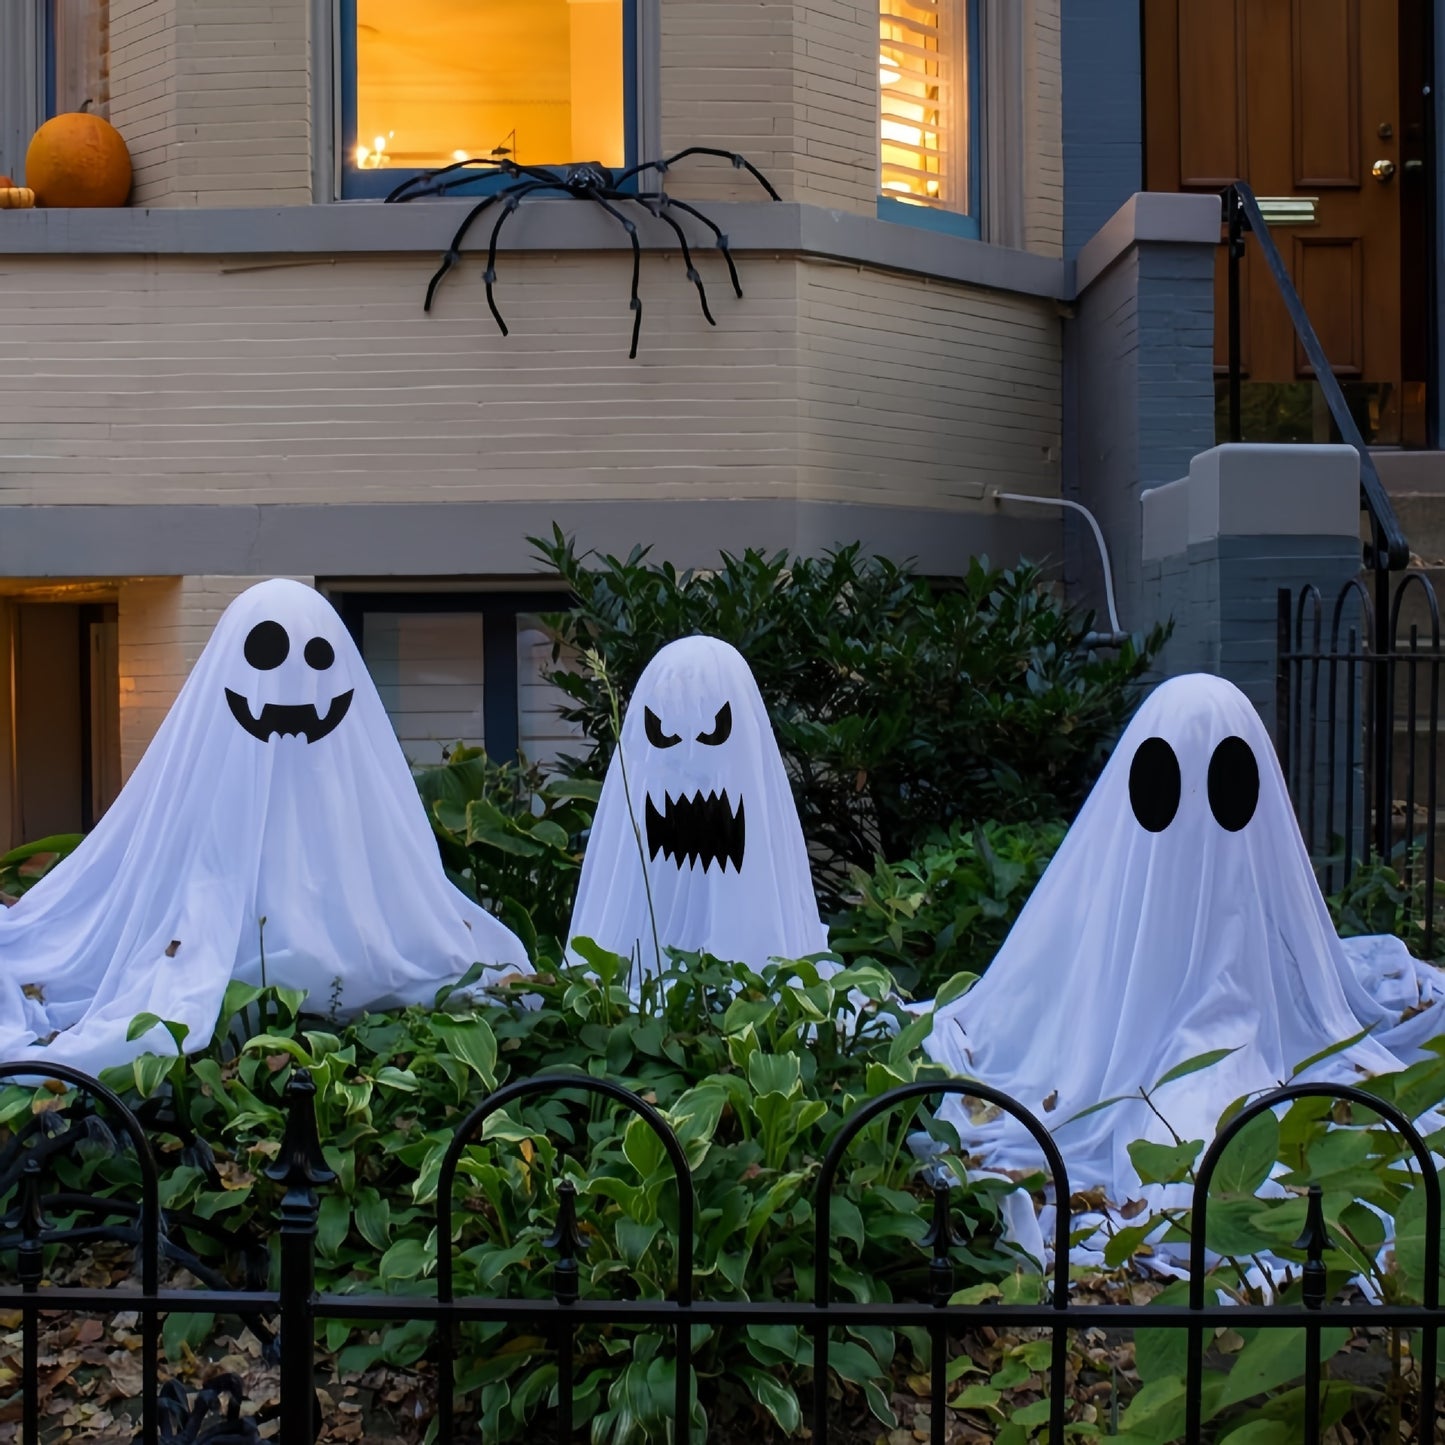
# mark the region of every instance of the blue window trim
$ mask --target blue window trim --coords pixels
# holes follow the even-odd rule
[[[43,17],[44,25],[43,39],[44,51],[44,114],[46,119],[53,118],[56,113],[56,48],[55,25],[55,0],[46,0]]]
[[[339,64],[340,97],[341,199],[382,199],[401,182],[423,172],[400,168],[362,171],[353,162],[358,141],[357,92],[356,0],[339,0],[340,31]],[[627,167],[637,163],[637,22],[638,0],[622,0],[623,15],[624,119],[624,154]],[[451,192],[457,196],[484,195],[509,183],[509,177],[489,174]],[[559,168],[596,157],[573,157],[527,163]]]
[[[966,0],[965,26],[969,83],[968,106],[968,164],[969,186],[967,212],[947,211],[908,202],[889,195],[880,195],[877,199],[877,215],[878,219],[945,234],[975,239],[980,239],[981,153],[979,130],[981,89],[977,62],[980,55],[978,0]]]

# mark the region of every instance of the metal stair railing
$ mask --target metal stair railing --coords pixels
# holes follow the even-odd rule
[[[1228,409],[1230,441],[1241,442],[1241,292],[1239,271],[1247,233],[1254,237],[1342,440],[1356,449],[1360,462],[1361,509],[1370,521],[1370,540],[1364,551],[1364,564],[1374,574],[1373,645],[1378,656],[1388,655],[1391,645],[1390,573],[1408,568],[1412,553],[1370,453],[1251,188],[1247,182],[1238,179],[1221,192],[1227,236]],[[1369,703],[1379,744],[1375,756],[1376,842],[1380,857],[1390,857],[1392,755],[1390,723],[1392,708],[1388,670],[1377,668]]]

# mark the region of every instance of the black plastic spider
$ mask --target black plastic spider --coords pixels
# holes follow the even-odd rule
[[[626,190],[627,185],[649,170],[662,178],[675,163],[694,155],[717,156],[752,175],[775,202],[782,199],[764,175],[740,154],[705,146],[691,146],[665,159],[647,161],[616,172],[592,161],[559,170],[537,166],[524,166],[505,159],[468,159],[408,178],[385,198],[388,203],[405,202],[428,196],[442,196],[487,175],[509,175],[514,181],[481,199],[464,218],[427,289],[424,309],[429,312],[438,286],[451,268],[461,260],[461,246],[474,222],[494,204],[502,207],[491,232],[485,278],[487,304],[504,337],[509,330],[492,297],[498,239],[505,222],[527,196],[550,192],[594,202],[621,224],[631,241],[633,256],[630,303],[634,316],[629,359],[636,358],[642,315],[639,293],[640,247],[635,223],[619,208],[619,202],[639,205],[672,228],[678,240],[689,281],[696,287],[704,317],[710,325],[716,325],[684,231],[671,212],[680,211],[695,218],[711,231],[725,259],[736,296],[743,295],[727,238],[718,225],[692,204],[668,196],[659,180],[655,190]]]

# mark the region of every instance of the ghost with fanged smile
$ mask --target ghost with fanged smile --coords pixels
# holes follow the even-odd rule
[[[641,963],[633,978],[659,969],[669,948],[699,952],[760,968],[773,958],[797,959],[826,951],[828,935],[819,917],[803,835],[779,750],[757,685],[743,657],[729,643],[697,635],[671,643],[656,654],[638,681],[623,722],[619,747],[611,760],[585,856],[570,932]]]
[[[174,1053],[170,1034],[157,1026],[131,1042],[127,1026],[141,1012],[188,1026],[187,1049],[207,1043],[231,979],[305,989],[317,1014],[432,1002],[438,989],[482,962],[484,983],[531,970],[522,944],[509,930],[461,894],[446,878],[418,790],[360,654],[334,609],[312,588],[278,578],[252,587],[230,604],[147,751],[116,801],[82,845],[0,917],[0,1059],[36,1056],[96,1071],[146,1052]]]

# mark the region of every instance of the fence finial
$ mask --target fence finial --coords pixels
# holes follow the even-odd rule
[[[319,1138],[315,1112],[316,1087],[308,1069],[296,1068],[285,1088],[286,1120],[281,1148],[275,1162],[265,1169],[266,1177],[286,1187],[289,1194],[299,1190],[309,1194],[315,1186],[332,1183],[336,1175],[326,1165]]]
[[[558,1206],[557,1226],[544,1242],[544,1248],[559,1251],[559,1258],[553,1267],[554,1293],[556,1300],[563,1304],[575,1303],[579,1293],[579,1257],[585,1257],[588,1250],[588,1242],[578,1228],[575,1205],[577,1191],[571,1178],[564,1178],[557,1186]]]
[[[933,1305],[944,1307],[954,1293],[954,1269],[950,1254],[954,1244],[962,1242],[954,1233],[950,1199],[951,1183],[940,1170],[933,1183],[933,1211],[931,1225],[920,1243],[932,1249],[932,1257],[929,1268],[930,1294]]]
[[[1330,1245],[1323,1214],[1321,1185],[1313,1184],[1309,1187],[1306,1223],[1302,1233],[1292,1247],[1306,1251],[1307,1257],[1303,1272],[1303,1302],[1306,1309],[1315,1310],[1322,1308],[1326,1297],[1326,1269],[1323,1262],[1323,1253]]]

